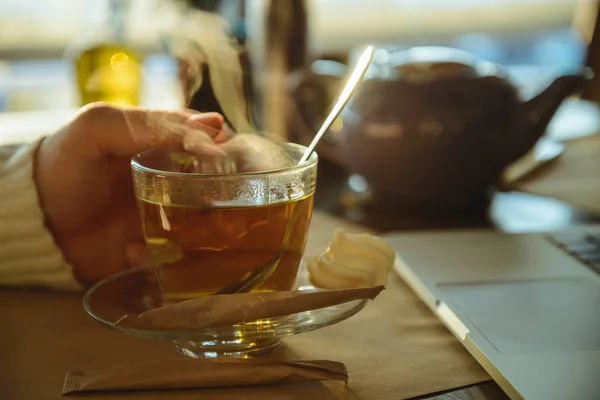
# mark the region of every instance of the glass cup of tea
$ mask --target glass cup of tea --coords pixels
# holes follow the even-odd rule
[[[182,172],[178,161],[191,154],[179,148],[159,148],[136,155],[131,162],[135,192],[141,217],[145,239],[165,303],[172,303],[206,295],[248,292],[291,290],[294,286],[303,255],[313,206],[318,158],[315,152],[304,164],[297,165],[307,147],[291,143],[277,144],[295,163],[292,167],[258,172],[222,174],[212,173]]]

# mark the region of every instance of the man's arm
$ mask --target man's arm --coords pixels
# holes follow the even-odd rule
[[[34,179],[34,161],[39,142],[0,147],[0,285],[23,286],[39,286],[62,290],[81,290],[81,286],[73,277],[71,266],[65,261],[50,232],[46,229]]]

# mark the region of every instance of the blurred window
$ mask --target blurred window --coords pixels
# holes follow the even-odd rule
[[[585,57],[587,36],[596,16],[596,0],[307,0],[309,13],[310,33],[309,49],[315,56],[345,53],[358,45],[369,43],[397,48],[421,45],[443,45],[461,48],[483,58],[525,71],[519,75],[525,81],[579,66]],[[0,0],[0,111],[74,106],[70,63],[63,57],[68,46],[85,34],[93,31],[107,16],[107,0]],[[134,44],[156,55],[146,58],[146,65],[153,75],[149,80],[156,82],[167,73],[171,82],[176,68],[171,61],[157,53],[163,51],[163,33],[178,15],[174,12],[185,0],[128,0],[130,5],[127,17],[127,36]],[[247,7],[261,7],[265,0],[247,0]],[[538,67],[546,71],[542,73],[532,67]],[[224,4],[233,0],[223,0]]]

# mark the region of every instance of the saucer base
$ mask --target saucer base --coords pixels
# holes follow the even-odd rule
[[[117,325],[117,321],[124,315],[129,314],[135,315],[162,305],[162,296],[153,271],[140,268],[125,271],[105,279],[88,290],[83,299],[84,308],[90,316],[103,325],[124,334],[140,337],[171,341],[180,353],[192,358],[214,358],[225,357],[248,358],[261,354],[282,343],[288,336],[313,331],[343,321],[359,312],[366,305],[367,300],[356,300],[333,306],[260,320],[243,322],[233,325],[203,328],[184,331],[158,330],[142,330],[126,328]],[[309,284],[305,262],[300,267],[295,287],[297,291],[318,290]]]
[[[195,358],[220,358],[224,357],[231,358],[252,358],[263,354],[284,342],[285,338],[274,338],[270,339],[250,340],[241,339],[230,341],[217,340],[207,341],[173,341],[175,348],[182,354],[188,357]]]

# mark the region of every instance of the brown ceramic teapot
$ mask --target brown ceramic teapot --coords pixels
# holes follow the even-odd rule
[[[327,152],[347,166],[350,171],[364,177],[380,202],[395,205],[423,207],[468,208],[486,201],[487,193],[497,185],[504,169],[529,151],[543,134],[554,113],[565,98],[582,88],[592,73],[587,69],[577,74],[559,77],[537,96],[524,101],[501,67],[492,63],[481,61],[468,53],[444,47],[418,47],[395,53],[380,53],[358,91],[343,113],[337,130],[330,132]],[[296,86],[295,97],[298,124],[311,129],[321,121],[320,115],[332,101],[329,94],[335,92],[344,68],[329,62],[318,61],[308,75],[304,75]]]

